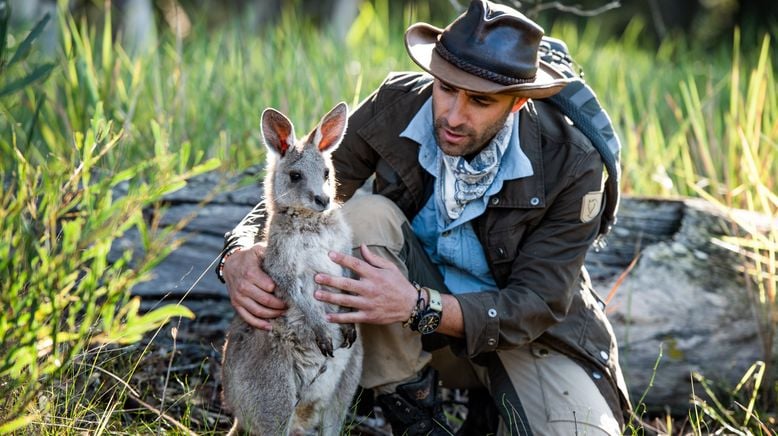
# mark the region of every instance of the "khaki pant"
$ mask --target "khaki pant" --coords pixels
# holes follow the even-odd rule
[[[438,370],[444,386],[452,388],[487,387],[500,413],[499,435],[533,434],[538,435],[620,435],[619,425],[606,401],[588,373],[571,359],[549,348],[535,344],[525,347],[488,353],[473,359],[457,358],[447,346],[431,352],[425,351],[419,334],[397,324],[387,326],[361,325],[365,355],[361,385],[366,388],[375,388],[379,393],[413,378],[429,363]],[[365,244],[374,252],[394,262],[406,276],[420,283],[446,292],[438,270],[431,262],[415,237],[404,215],[391,201],[381,196],[365,195],[354,197],[344,205],[344,213],[352,228],[355,254],[359,255],[358,245]],[[479,413],[476,409],[468,413]]]

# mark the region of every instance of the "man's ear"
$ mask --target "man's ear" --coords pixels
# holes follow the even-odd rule
[[[529,99],[530,98],[524,97],[518,97],[514,103],[514,104],[511,109],[511,112],[516,112],[522,108],[526,103]]]

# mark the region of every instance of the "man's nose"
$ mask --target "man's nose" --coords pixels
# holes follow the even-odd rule
[[[447,117],[447,121],[450,126],[455,127],[465,123],[466,119],[466,110],[467,96],[460,90],[452,100]]]

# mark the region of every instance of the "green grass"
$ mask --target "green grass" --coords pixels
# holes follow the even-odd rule
[[[205,434],[217,433],[220,424],[195,415],[184,403],[202,380],[168,379],[186,394],[164,403],[164,411],[141,403],[147,394],[137,383],[137,370],[150,357],[148,335],[173,316],[191,315],[179,306],[166,306],[143,316],[128,292],[176,245],[175,227],[161,228],[143,218],[143,209],[163,213],[159,200],[197,174],[217,169],[228,174],[263,161],[258,118],[267,105],[290,114],[295,125],[312,126],[323,111],[344,99],[353,109],[391,70],[416,70],[401,43],[405,26],[426,17],[429,10],[404,10],[402,23],[389,20],[388,1],[366,2],[343,42],[309,25],[290,11],[275,25],[251,31],[236,19],[215,27],[196,17],[191,35],[182,41],[165,32],[153,52],[132,57],[111,38],[112,27],[62,15],[52,18],[62,34],[62,52],[49,58],[38,51],[34,26],[11,30],[7,39],[0,9],[0,202],[0,372],[0,434],[22,428],[45,434],[96,432],[187,433],[189,427]],[[583,29],[562,23],[549,27],[549,33],[566,41],[615,122],[623,143],[623,190],[630,195],[701,196],[726,210],[735,206],[778,218],[778,97],[776,93],[774,44],[767,35],[757,44],[745,44],[735,32],[731,46],[712,51],[697,50],[690,41],[668,40],[652,52],[637,44],[644,25],[635,21],[621,39],[600,35],[596,19]],[[778,229],[760,230],[741,222],[745,235],[715,242],[742,253],[753,287],[743,292],[753,299],[764,340],[765,361],[727,394],[742,401],[745,410],[725,406],[728,402],[690,404],[690,431],[695,434],[728,428],[768,435],[759,422],[774,405],[775,386],[772,344],[777,327],[776,300]],[[107,262],[111,242],[128,230],[139,231],[145,244],[141,255],[126,252],[117,263]],[[112,192],[124,185],[128,194],[120,198]],[[644,430],[637,423],[631,430],[640,435]]]
[[[745,53],[738,32],[733,35],[732,45],[713,52],[687,49],[683,41],[666,40],[654,54],[638,48],[638,35],[645,29],[638,20],[630,25],[623,37],[595,45],[591,42],[601,40],[595,23],[583,30],[564,25],[553,28],[552,33],[565,39],[586,73],[586,79],[598,93],[618,128],[623,142],[624,192],[642,195],[696,195],[703,189],[735,206],[747,208],[744,189],[759,179],[774,193],[778,163],[775,158],[778,144],[778,104],[775,81],[775,59],[770,56],[774,43],[766,33],[757,47],[749,47]],[[759,164],[752,175],[742,170],[746,162],[746,149]]]

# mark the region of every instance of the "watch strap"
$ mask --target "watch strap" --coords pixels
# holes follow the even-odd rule
[[[442,299],[439,291],[430,288],[426,288],[429,296],[429,301],[428,308],[436,312],[442,312],[443,307],[442,303]]]

